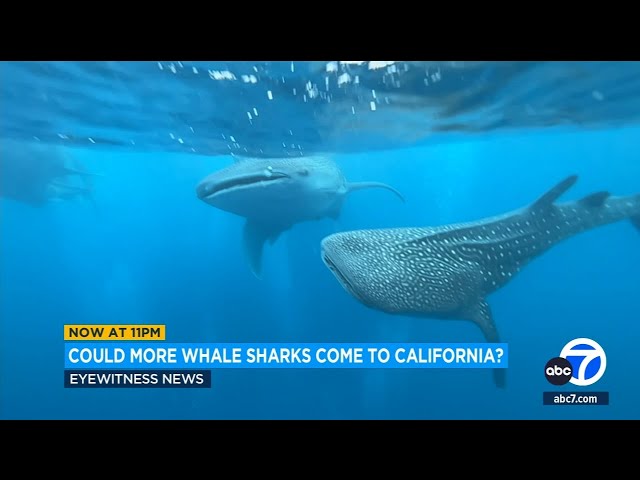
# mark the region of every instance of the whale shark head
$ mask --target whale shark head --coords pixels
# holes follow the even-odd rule
[[[381,242],[379,236],[385,234],[381,231],[347,231],[333,234],[326,237],[321,241],[321,257],[323,262],[346,291],[363,304],[386,311],[393,310],[391,293],[386,286],[393,284],[398,273],[393,270],[393,263],[385,260],[390,252],[385,251],[385,242]]]
[[[309,211],[308,215],[313,216],[316,210],[324,210],[338,198],[345,195],[345,178],[333,163],[320,158],[302,158],[252,159],[241,160],[202,179],[196,187],[196,194],[199,199],[212,206],[248,218],[275,218],[281,216],[286,212],[300,211],[300,216],[305,216],[305,207]]]

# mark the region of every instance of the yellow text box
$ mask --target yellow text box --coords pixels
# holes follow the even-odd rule
[[[128,340],[138,341],[149,340],[166,340],[166,325],[81,325],[64,325],[64,341],[80,341],[87,340],[92,341],[115,340],[119,341]]]

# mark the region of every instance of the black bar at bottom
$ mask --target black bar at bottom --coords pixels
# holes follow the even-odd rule
[[[589,405],[609,405],[609,392],[543,392],[543,405],[578,405],[582,406]]]
[[[64,370],[64,388],[211,388],[211,370],[117,370],[106,369],[102,370]]]

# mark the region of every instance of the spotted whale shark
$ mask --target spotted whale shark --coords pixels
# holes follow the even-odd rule
[[[404,201],[404,197],[391,186],[378,182],[348,182],[336,163],[323,155],[295,158],[253,159],[239,159],[234,163],[203,178],[196,187],[196,195],[202,201],[217,208],[245,218],[243,241],[245,253],[255,276],[260,277],[264,245],[267,241],[272,244],[286,231],[298,223],[326,218],[338,219],[347,194],[355,191],[370,188],[382,188],[390,191]]]
[[[347,292],[368,307],[392,314],[425,318],[466,320],[477,324],[487,342],[500,342],[500,336],[486,297],[508,284],[525,265],[563,240],[590,229],[629,218],[636,229],[640,230],[640,195],[614,197],[607,191],[597,192],[575,201],[556,203],[560,196],[574,185],[578,177],[574,174],[560,182],[530,205],[510,212],[476,221],[425,228],[398,228],[346,231],[327,236],[321,242],[321,255],[324,263]],[[506,385],[506,369],[494,369],[494,382],[499,388]]]

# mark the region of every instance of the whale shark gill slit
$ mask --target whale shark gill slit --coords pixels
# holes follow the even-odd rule
[[[333,262],[329,256],[323,254],[323,260],[325,264],[338,280],[347,291],[357,299],[362,301],[355,288],[351,284],[347,277],[344,275],[342,273],[335,263]]]

